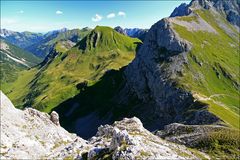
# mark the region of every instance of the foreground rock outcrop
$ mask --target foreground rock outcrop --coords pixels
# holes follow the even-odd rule
[[[111,125],[100,126],[96,135],[88,141],[82,139],[73,134],[69,133],[60,126],[58,120],[58,116],[56,112],[52,112],[51,116],[45,113],[40,112],[34,109],[28,108],[23,111],[15,108],[7,97],[1,92],[1,159],[44,159],[48,158],[52,159],[56,158],[65,159],[63,158],[76,159],[96,159],[100,158],[123,159],[127,159],[131,160],[138,159],[193,159],[208,158],[208,156],[195,150],[186,148],[185,146],[179,145],[166,141],[146,130],[138,118],[126,118],[121,121],[118,121]]]
[[[82,152],[85,145],[86,147],[86,141],[80,138],[73,134],[68,133],[67,131],[60,126],[57,120],[57,113],[52,113],[50,117],[47,113],[43,113],[31,108],[28,108],[23,111],[15,108],[9,99],[1,92],[0,94],[1,100],[1,159],[33,159],[46,158],[50,155],[54,154],[58,152],[66,152],[66,156],[71,153],[68,153],[66,148],[74,143],[76,146],[73,147],[77,150],[74,152]]]
[[[111,157],[114,159],[197,159],[201,156],[208,158],[207,156],[194,150],[190,150],[184,146],[173,144],[175,143],[170,143],[154,135],[150,132],[144,128],[141,122],[138,118],[134,117],[135,118],[125,118],[121,121],[117,121],[112,125],[100,126],[96,135],[90,139],[90,143],[96,147],[88,152],[88,157],[90,158],[94,157],[103,158],[105,154],[99,157],[99,155],[96,157],[97,153],[107,153]]]

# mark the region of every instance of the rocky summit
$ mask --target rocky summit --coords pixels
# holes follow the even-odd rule
[[[127,159],[131,160],[140,159],[199,159],[204,157],[208,160],[208,156],[196,150],[186,148],[185,146],[175,144],[162,139],[154,135],[144,128],[140,120],[136,117],[130,118],[125,118],[121,121],[117,121],[111,125],[100,126],[96,135],[87,141],[75,135],[68,132],[59,125],[58,114],[53,111],[50,115],[30,108],[23,110],[16,109],[8,98],[1,91],[1,159],[43,159],[47,158],[56,159],[97,159]]]

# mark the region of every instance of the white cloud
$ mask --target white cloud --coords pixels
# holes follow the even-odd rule
[[[115,17],[115,13],[111,13],[107,15],[107,18],[114,18]]]
[[[59,10],[58,11],[57,9],[56,14],[59,15],[63,14],[63,12]]]
[[[25,11],[21,10],[17,12],[20,14],[23,14],[24,12]]]
[[[126,13],[122,11],[120,11],[119,10],[118,15],[121,16],[125,17],[126,15]]]
[[[93,18],[92,16],[92,21],[97,22],[97,21],[101,21],[103,17],[100,15],[96,14]]]

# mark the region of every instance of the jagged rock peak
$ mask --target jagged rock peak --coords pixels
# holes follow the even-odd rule
[[[118,26],[114,28],[114,30],[124,35],[127,35],[126,31],[122,28],[122,27]]]
[[[147,40],[148,45],[153,45],[153,42],[155,43],[154,45],[160,49],[163,48],[167,50],[168,51],[176,53],[176,52],[180,53],[189,51],[191,48],[191,44],[178,36],[178,35],[173,29],[171,22],[166,18],[163,19],[153,25],[149,31],[146,37],[145,42],[145,44]],[[153,47],[155,46],[151,46]]]
[[[176,7],[172,13],[171,13],[170,17],[182,16],[186,16],[190,14],[192,12],[191,9],[190,9],[188,4],[184,3],[183,2],[180,6]]]
[[[213,5],[216,9],[218,11],[224,15],[225,15],[227,20],[232,24],[237,26],[240,27],[240,1],[238,0],[211,0],[213,4]]]
[[[189,5],[184,3],[182,4],[178,7],[176,7],[170,16],[171,17],[182,16],[186,16],[192,13],[192,10],[197,9],[202,9],[200,8],[209,9],[213,9],[217,11],[227,18],[226,19],[230,22],[230,23],[239,27],[240,27],[240,1],[236,0],[192,0]]]

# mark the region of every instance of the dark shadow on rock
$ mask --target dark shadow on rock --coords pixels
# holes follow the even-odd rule
[[[103,124],[110,123],[116,120],[120,120],[121,117],[128,115],[129,107],[130,104],[123,105],[117,104],[114,97],[124,85],[123,70],[125,69],[123,68],[118,71],[114,70],[110,70],[106,72],[104,76],[95,84],[87,87],[86,82],[81,83],[76,86],[80,91],[80,93],[72,98],[65,101],[55,108],[53,110],[57,111],[60,117],[60,122],[63,127],[68,131],[76,133],[80,136],[86,139],[92,137],[96,132],[98,127]]]

